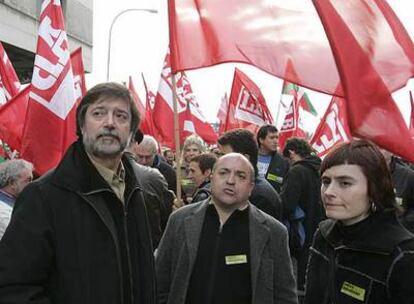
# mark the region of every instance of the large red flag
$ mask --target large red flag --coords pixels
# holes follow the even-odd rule
[[[395,84],[387,82],[382,72],[390,68],[384,64],[379,65],[375,58],[384,54],[391,55],[394,49],[399,49],[399,54],[391,58],[406,68],[405,78],[410,76],[414,71],[414,47],[408,35],[384,0],[364,1],[339,1],[315,0],[314,3],[319,13],[334,53],[345,95],[350,127],[353,136],[370,139],[380,146],[410,161],[414,161],[414,142],[402,116],[390,93],[391,89]],[[391,39],[384,49],[379,48],[375,37],[387,37]],[[362,28],[361,23],[355,17],[368,21]]]
[[[1,42],[0,43],[0,105],[4,104],[19,92],[21,84],[11,63],[5,51]]]
[[[20,151],[21,145],[22,136],[24,125],[27,109],[30,89],[30,85],[21,91],[9,101],[4,105],[0,109],[0,139],[4,142],[8,144],[12,150],[16,150]]]
[[[224,131],[240,128],[245,128],[251,130],[254,134],[264,124],[273,124],[273,119],[269,110],[266,104],[266,102],[259,88],[248,76],[238,69],[236,67],[229,101],[229,106],[227,112],[227,116]]]
[[[14,150],[20,151],[24,125],[28,106],[30,87],[29,85],[10,100],[7,104],[0,108],[0,139]],[[77,102],[86,92],[86,88],[82,57],[81,48],[77,48],[71,55],[71,60],[73,68],[74,77],[75,95],[78,97]]]
[[[41,12],[37,47],[27,113],[22,142],[22,157],[32,162],[38,174],[42,174],[57,165],[69,145],[76,140],[76,112],[76,98],[74,86],[74,82],[66,33],[64,27],[64,21],[60,1],[43,1]]]
[[[338,143],[349,141],[352,137],[348,124],[348,118],[345,99],[334,96],[331,101],[310,142],[312,146],[317,152],[319,157],[323,157]]]
[[[211,126],[204,117],[197,103],[190,84],[185,73],[176,73],[177,110],[179,121],[180,142],[182,143],[185,139],[185,134],[183,133],[184,121],[191,121],[194,127],[194,133],[198,134],[200,137],[208,143],[215,143],[217,138]],[[173,97],[170,58],[170,53],[167,54],[162,72],[159,86],[155,101],[153,113],[153,121],[162,138],[161,144],[175,149],[174,133],[173,108]],[[187,107],[190,111],[186,113]]]
[[[283,1],[277,0],[258,1],[244,0],[228,0],[224,1],[206,0],[169,0],[169,16],[172,65],[174,71],[179,71],[209,66],[225,62],[243,62],[252,64],[272,74],[303,86],[334,95],[340,79],[331,48],[315,8],[310,1],[296,0]],[[350,0],[352,1],[335,1],[335,6],[342,6],[340,14],[350,16],[345,21],[347,26],[351,27],[357,41],[361,42],[370,40],[375,55],[370,58],[372,63],[390,91],[394,91],[404,85],[414,72],[411,56],[405,53],[405,47],[396,42],[406,33],[400,30],[400,26],[393,15],[389,16],[383,14],[377,9],[378,1]],[[286,78],[284,68],[290,59],[294,63],[298,78],[291,77]],[[357,31],[358,27],[367,30]]]

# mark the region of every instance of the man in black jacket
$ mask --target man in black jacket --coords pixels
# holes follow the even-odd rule
[[[105,83],[96,86],[87,92],[77,109],[77,129],[78,141],[71,145],[57,168],[26,187],[17,200],[11,222],[0,244],[0,303],[57,303],[61,304],[112,303],[132,304],[139,303],[155,303],[155,279],[153,267],[153,251],[144,200],[145,192],[137,177],[135,163],[122,154],[137,129],[140,118],[132,96],[124,86],[114,83]]]
[[[218,140],[218,147],[221,154],[225,154],[233,152],[240,153],[247,157],[251,163],[255,171],[255,186],[249,198],[249,201],[258,208],[263,211],[272,216],[278,220],[282,220],[282,205],[280,197],[276,190],[263,178],[258,176],[257,162],[258,156],[258,148],[253,133],[245,129],[234,129],[223,134]]]
[[[259,149],[258,160],[258,175],[265,178],[275,189],[279,194],[281,191],[281,187],[289,169],[289,161],[277,152],[277,147],[279,135],[277,128],[273,125],[268,124],[263,126],[258,130],[257,137],[257,141]]]
[[[206,199],[210,196],[211,192],[210,187],[210,178],[215,162],[216,164],[217,159],[216,155],[212,153],[203,153],[192,158],[189,164],[188,173],[188,177],[193,181],[197,188],[192,196],[191,203],[195,203]]]
[[[157,140],[153,137],[149,135],[144,135],[142,141],[135,147],[134,152],[138,163],[142,165],[147,166],[158,169],[160,173],[164,176],[168,184],[169,189],[176,193],[176,188],[177,184],[176,177],[176,173],[173,167],[166,162],[158,153],[158,144]]]
[[[291,160],[292,164],[282,187],[283,216],[284,220],[288,227],[289,235],[289,242],[291,254],[297,261],[297,273],[298,295],[303,295],[304,286],[307,261],[309,253],[309,249],[314,234],[320,221],[324,218],[324,211],[320,201],[320,191],[321,185],[319,171],[321,160],[313,154],[313,150],[306,140],[298,138],[290,138],[287,141],[283,151],[283,155]]]

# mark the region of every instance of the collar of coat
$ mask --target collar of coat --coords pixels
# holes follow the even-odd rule
[[[255,291],[258,283],[258,275],[263,252],[265,247],[269,242],[269,238],[273,237],[277,238],[279,237],[283,238],[283,231],[284,229],[281,224],[269,216],[258,210],[254,205],[250,204],[249,207],[249,227],[250,243],[251,263],[252,285],[252,290]],[[184,226],[189,254],[189,265],[194,265],[198,248],[199,238],[200,237],[206,211],[209,205],[210,198],[198,203],[187,205],[181,209],[189,208],[191,210],[184,220]],[[271,226],[277,226],[280,225],[280,236],[275,235],[276,230],[271,230]],[[177,213],[185,211],[178,209]]]
[[[399,244],[407,240],[414,238],[414,236],[400,224],[394,211],[385,211],[383,212],[376,212],[371,215],[373,218],[365,232],[360,234],[358,237],[345,246],[342,242],[342,237],[338,229],[336,229],[339,224],[337,220],[328,219],[320,223],[319,228],[322,235],[333,248],[344,248],[352,250],[383,254],[391,254]]]
[[[66,188],[73,191],[84,193],[88,193],[99,190],[106,189],[111,189],[107,182],[104,179],[98,172],[96,168],[92,163],[85,151],[81,140],[78,140],[69,147],[60,163],[55,169],[46,175],[50,175],[51,181],[55,185]],[[124,155],[121,160],[125,169],[126,174],[125,179],[126,183],[135,187],[140,187],[138,181],[136,180],[133,167],[134,165],[128,157]]]

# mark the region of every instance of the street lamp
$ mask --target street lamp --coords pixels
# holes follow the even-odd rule
[[[126,9],[118,13],[114,18],[111,23],[109,31],[108,48],[107,54],[108,52],[107,59],[107,78],[106,76],[107,81],[109,81],[110,67],[111,44],[112,33],[112,29],[116,20],[122,15],[128,12],[135,11],[141,11],[150,13],[154,13],[154,14],[158,13],[158,11],[154,9],[136,8],[132,8],[130,9]]]

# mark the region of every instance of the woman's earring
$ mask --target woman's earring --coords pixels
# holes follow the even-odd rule
[[[371,210],[373,213],[376,212],[377,208],[374,202],[372,200],[371,203]]]

